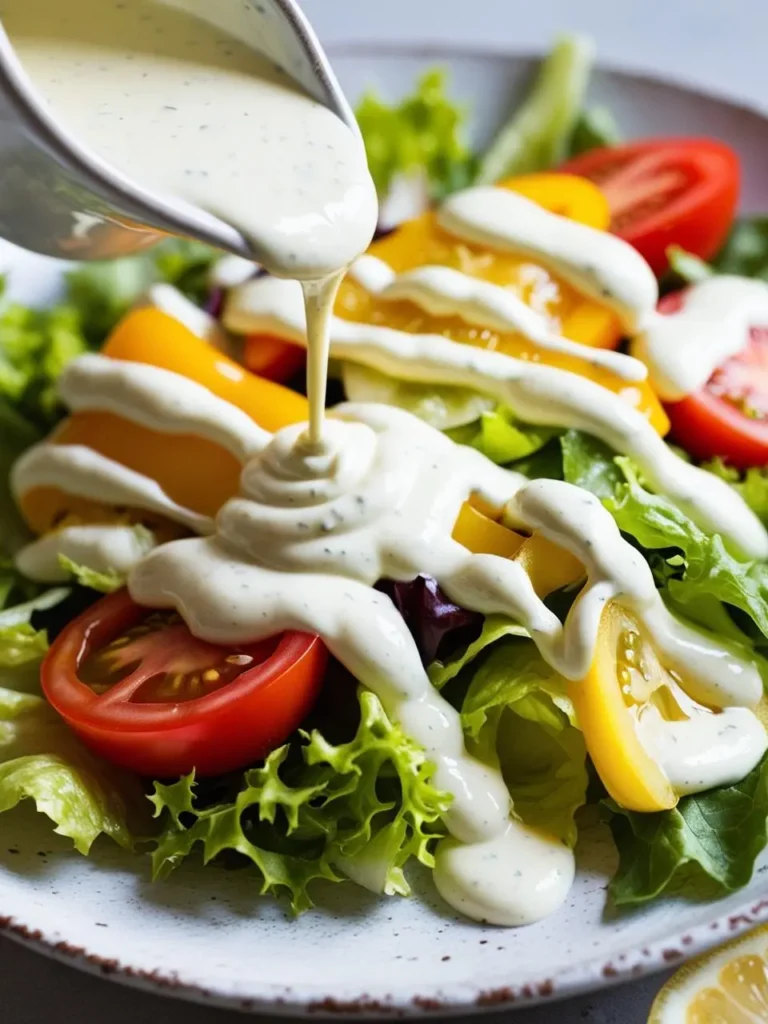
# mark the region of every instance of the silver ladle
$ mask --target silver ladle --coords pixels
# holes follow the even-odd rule
[[[34,252],[61,258],[83,260],[119,257],[142,249],[158,240],[158,235],[173,234],[199,239],[220,249],[246,257],[253,255],[246,240],[235,228],[204,211],[174,207],[161,196],[124,177],[101,161],[56,121],[25,72],[0,21],[0,237]],[[355,119],[315,34],[295,0],[246,0],[245,10],[241,0],[170,0],[171,5],[184,7],[221,29],[233,26],[232,17],[237,16],[237,31],[246,41],[280,66],[307,92],[357,131]]]

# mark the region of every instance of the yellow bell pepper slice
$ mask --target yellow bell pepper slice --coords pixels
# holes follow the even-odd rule
[[[526,537],[504,526],[474,504],[467,502],[462,507],[452,533],[453,539],[475,553],[493,554],[518,561],[526,571],[538,596],[543,597],[584,577],[584,567],[573,555],[538,534]]]
[[[636,728],[637,716],[642,706],[664,687],[665,675],[654,654],[649,640],[645,638],[632,618],[616,602],[610,602],[603,612],[594,659],[586,678],[570,684],[569,691],[589,754],[602,781],[612,798],[620,805],[629,810],[648,813],[673,808],[678,799],[663,771],[643,747]],[[640,675],[637,664],[643,654],[645,663],[644,675]]]
[[[460,511],[452,533],[453,539],[475,553],[493,554],[508,558],[515,558],[526,540],[523,536],[497,522],[470,503],[465,503]]]
[[[394,233],[374,243],[368,251],[386,262],[398,273],[428,264],[447,266],[512,290],[530,305],[546,314],[563,336],[591,347],[616,347],[622,334],[617,316],[607,307],[585,297],[545,268],[520,255],[499,252],[461,241],[439,228],[435,214],[429,212],[399,227]],[[623,378],[577,357],[544,350],[517,332],[503,333],[469,324],[459,317],[434,317],[408,301],[391,302],[374,297],[349,276],[341,286],[335,309],[337,315],[351,321],[370,323],[414,333],[439,333],[455,341],[500,351],[514,357],[539,362],[576,372],[613,391],[644,414],[660,435],[667,433],[670,422],[647,381],[629,386]],[[600,230],[607,230],[611,219],[607,200],[594,183],[572,175],[548,173],[515,177],[501,184],[557,213]]]

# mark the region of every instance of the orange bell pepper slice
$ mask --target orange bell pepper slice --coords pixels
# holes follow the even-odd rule
[[[368,253],[382,259],[398,273],[425,265],[444,265],[512,290],[529,304],[546,314],[564,337],[591,347],[616,348],[623,334],[615,312],[582,295],[550,271],[527,258],[463,242],[439,228],[435,213],[427,213],[402,225],[394,233],[372,244]],[[563,368],[593,380],[616,393],[641,411],[662,436],[669,430],[669,422],[660,403],[647,381],[630,384],[610,371],[576,357],[543,349],[516,332],[504,333],[474,326],[455,316],[435,317],[423,311],[412,302],[380,300],[348,276],[340,290],[335,309],[337,315],[348,320],[385,326],[413,333],[438,333],[459,342],[497,350],[514,357]],[[546,172],[509,179],[501,185],[528,197],[553,212],[600,230],[607,230],[611,220],[608,202],[594,183],[572,175]]]
[[[79,412],[67,418],[49,439],[56,444],[82,444],[157,481],[173,501],[202,514],[213,516],[227,499],[237,492],[241,467],[237,460],[219,446],[197,437],[162,434],[106,412]],[[186,376],[247,413],[269,431],[307,419],[307,401],[303,396],[252,374],[195,335],[175,319],[152,307],[129,313],[111,334],[102,352],[114,358],[157,366]],[[98,504],[72,497],[54,488],[34,488],[21,496],[20,509],[32,531],[44,534],[70,513],[88,522],[97,517]]]
[[[241,466],[234,457],[217,445],[195,437],[163,434],[133,423],[109,412],[77,412],[64,421],[49,438],[53,443],[85,445],[155,480],[174,501],[205,515],[213,516],[225,501],[237,493]],[[104,347],[104,353],[114,358],[159,366],[194,380],[251,415],[254,420],[271,431],[308,418],[308,399],[279,385],[250,374],[172,318],[156,309],[148,308],[128,314],[115,329]],[[525,566],[542,595],[581,577],[583,569],[574,558],[538,536],[526,538],[495,521],[479,509],[466,502],[458,517],[453,537],[472,551],[518,558]],[[20,507],[29,526],[37,533],[44,533],[73,518],[78,521],[99,522],[115,518],[115,511],[52,488],[34,488],[21,496]],[[155,518],[141,511],[136,518],[154,523]]]

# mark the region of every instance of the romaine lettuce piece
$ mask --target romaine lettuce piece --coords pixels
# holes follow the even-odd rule
[[[551,832],[573,846],[578,836],[573,816],[585,801],[588,782],[585,744],[577,723],[565,680],[546,664],[523,628],[500,617],[488,617],[481,637],[445,665],[437,663],[430,668],[430,678],[439,688],[460,677],[470,680],[461,704],[462,723],[470,742],[470,750],[483,760],[500,768],[511,794],[515,813],[528,824]]]
[[[568,148],[568,158],[573,157],[594,149],[618,145],[622,142],[622,137],[614,116],[608,108],[601,106],[585,109],[580,115],[575,125]]]
[[[112,570],[105,572],[100,572],[83,565],[79,565],[67,556],[59,554],[59,563],[64,570],[71,575],[74,581],[83,587],[106,594],[111,593],[125,585],[127,579],[122,573]],[[143,529],[138,525],[137,529]]]
[[[756,858],[768,842],[768,760],[767,756],[747,777],[738,784],[683,798],[674,810],[650,814],[641,814],[624,810],[611,801],[606,802],[611,828],[620,856],[619,868],[610,886],[611,897],[618,906],[633,906],[666,895],[683,895],[699,898],[718,898],[747,884],[752,875]]]
[[[725,480],[738,492],[746,503],[763,522],[768,526],[768,470],[764,467],[753,467],[742,473],[734,468],[727,465],[719,458],[703,465],[702,467]]]
[[[483,412],[493,409],[495,404],[494,400],[468,388],[422,384],[399,380],[358,364],[346,362],[342,365],[342,376],[346,397],[352,402],[372,402],[393,405],[412,413],[439,430],[444,430],[475,423]]]
[[[474,447],[492,461],[501,465],[506,465],[531,456],[539,451],[561,432],[557,429],[540,426],[532,426],[516,420],[511,410],[504,406],[500,405],[483,412],[478,421],[448,432],[454,441]]]
[[[694,617],[702,602],[716,601],[741,610],[754,622],[763,637],[768,637],[768,564],[758,561],[740,560],[728,551],[719,535],[707,534],[667,498],[651,493],[641,483],[638,472],[629,459],[614,455],[605,445],[583,434],[570,430],[561,439],[565,480],[595,493],[612,514],[621,530],[634,538],[640,547],[648,552],[662,552],[650,561],[658,580],[676,605]]]
[[[86,751],[43,698],[0,688],[0,812],[9,811],[25,798],[33,800],[38,810],[48,816],[56,825],[55,832],[71,839],[79,853],[87,854],[96,838],[103,833],[125,848],[133,847],[135,836],[149,828],[149,817],[144,809],[145,801],[142,788],[137,779],[106,764]]]

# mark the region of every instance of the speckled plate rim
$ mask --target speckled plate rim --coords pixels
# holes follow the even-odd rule
[[[0,916],[0,934],[43,955],[90,974],[142,990],[202,1004],[254,1014],[364,1017],[383,1018],[387,1017],[442,1016],[515,1009],[559,1001],[634,980],[670,968],[740,936],[768,920],[768,898],[748,902],[708,922],[607,960],[599,956],[553,973],[544,973],[524,983],[473,990],[465,985],[454,991],[435,987],[420,993],[406,992],[374,999],[363,991],[355,998],[340,1000],[333,997],[300,996],[289,987],[276,986],[259,997],[239,998],[219,987],[202,987],[174,972],[147,971],[54,938],[42,930],[31,930],[16,919]]]
[[[373,998],[363,990],[355,997],[342,1000],[284,986],[265,987],[262,995],[246,997],[234,995],[222,985],[203,987],[181,973],[138,968],[115,958],[107,959],[94,950],[70,944],[47,929],[31,928],[16,918],[0,915],[0,934],[44,956],[96,976],[145,991],[203,1004],[255,1014],[369,1017],[440,1016],[523,1008],[567,999],[634,980],[670,968],[745,933],[768,920],[768,886],[765,899],[752,898],[707,921],[608,959],[603,956],[590,957],[572,966],[531,976],[526,982],[490,987],[464,985],[423,987],[419,992],[403,989],[394,994]],[[394,56],[403,55],[443,61],[459,56],[501,58],[506,55],[481,44],[465,47],[449,44],[402,46],[396,43],[345,42],[327,47],[331,59],[348,55]],[[625,72],[613,61],[600,61],[601,70],[616,71],[639,82],[666,85],[724,103],[765,120],[768,131],[768,108],[730,96],[723,86],[703,89],[672,74],[640,71]],[[517,52],[506,54],[525,60],[535,55],[530,52]]]

